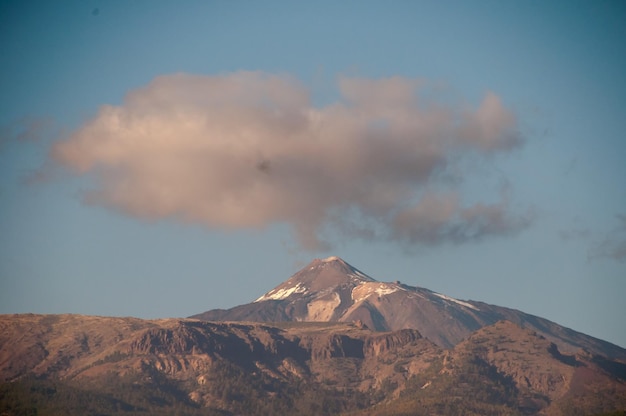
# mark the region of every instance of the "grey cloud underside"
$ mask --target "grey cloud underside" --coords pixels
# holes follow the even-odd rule
[[[491,235],[509,235],[527,226],[530,217],[516,214],[504,195],[497,202],[463,204],[458,186],[444,185],[440,178],[446,172],[459,170],[464,156],[494,157],[522,145],[516,118],[491,91],[477,107],[423,100],[419,93],[427,87],[424,82],[398,77],[384,79],[340,78],[338,84],[342,99],[323,107],[312,106],[307,89],[292,77],[252,72],[241,72],[221,76],[171,75],[159,77],[145,87],[130,92],[121,106],[102,106],[95,117],[53,147],[52,158],[77,173],[94,175],[97,185],[84,196],[89,203],[107,206],[141,218],[174,218],[220,228],[262,227],[275,223],[288,223],[303,248],[318,249],[328,242],[320,237],[325,227],[351,237],[402,241],[411,244],[437,244],[450,241],[459,243]]]

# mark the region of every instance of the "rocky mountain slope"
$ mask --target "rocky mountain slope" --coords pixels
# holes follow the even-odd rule
[[[379,331],[415,329],[442,348],[451,348],[471,335],[474,331],[502,320],[506,320],[537,332],[556,344],[563,351],[573,353],[582,348],[594,353],[626,361],[626,349],[561,326],[551,321],[516,310],[474,301],[463,301],[419,287],[410,286],[399,282],[379,282],[337,257],[315,260],[281,284],[249,304],[242,305],[226,310],[212,310],[192,316],[197,319],[210,320],[277,322],[289,321],[300,322],[362,322],[369,328]]]
[[[379,282],[335,256],[315,261],[252,303],[227,310],[212,310],[188,319],[149,320],[72,315],[0,315],[0,415],[174,415],[381,415],[623,415],[626,410],[626,350],[523,312],[478,302],[459,300],[426,289],[395,282]]]
[[[339,323],[290,323],[274,324],[200,321],[187,319],[147,320],[69,315],[0,315],[0,414],[201,414],[205,415],[318,414],[384,415],[408,413],[417,415],[484,414],[534,414],[557,415],[592,414],[626,409],[626,364],[583,351],[573,355],[565,354],[553,343],[537,333],[506,321],[483,327],[451,349],[442,349],[413,329],[385,332],[377,332],[355,324]]]

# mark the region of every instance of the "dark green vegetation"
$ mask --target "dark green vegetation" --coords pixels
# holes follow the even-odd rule
[[[40,379],[29,377],[16,382],[0,384],[0,415],[47,415],[51,416],[80,415],[98,416],[113,415],[189,415],[222,416],[239,414],[252,415],[325,415],[338,414],[348,410],[363,409],[372,404],[368,395],[355,391],[342,391],[296,382],[292,384],[280,383],[266,377],[246,373],[235,366],[225,365],[217,367],[212,375],[214,382],[205,390],[215,398],[216,404],[228,403],[229,411],[217,407],[201,406],[190,399],[185,391],[189,388],[188,383],[171,381],[158,372],[138,373],[122,376],[110,374],[88,383],[83,382]]]
[[[92,416],[141,414],[162,415],[178,414],[183,415],[201,414],[200,412],[192,413],[199,409],[192,407],[185,395],[172,384],[164,380],[148,380],[138,375],[120,377],[110,374],[95,382],[85,383],[72,380],[67,381],[27,378],[16,382],[0,384],[0,415],[94,415]]]

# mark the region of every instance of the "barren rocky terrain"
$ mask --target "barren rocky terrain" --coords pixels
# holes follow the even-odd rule
[[[71,315],[28,315],[0,316],[0,408],[3,415],[32,414],[343,414],[363,415],[420,414],[541,414],[550,415],[595,414],[626,409],[626,364],[581,350],[578,354],[563,354],[554,343],[537,333],[506,321],[482,328],[451,349],[442,349],[413,329],[383,332],[373,331],[359,323],[282,323],[210,322],[188,319],[148,320]]]

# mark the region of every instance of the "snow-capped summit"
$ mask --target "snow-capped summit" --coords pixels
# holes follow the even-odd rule
[[[315,259],[285,282],[276,287],[257,299],[255,302],[286,299],[294,294],[299,294],[304,295],[322,291],[326,291],[345,286],[352,286],[368,282],[374,282],[375,280],[349,264],[339,257],[334,256],[323,259]]]
[[[532,329],[558,345],[560,350],[573,352],[579,348],[604,351],[608,356],[613,345],[565,328],[547,320],[515,310],[475,301],[461,300],[423,288],[406,285],[397,280],[393,282],[380,282],[364,273],[337,256],[332,256],[322,259],[315,259],[287,280],[248,304],[237,306],[227,310],[211,310],[191,317],[210,321],[256,321],[269,322],[292,321],[341,322],[360,322],[373,330],[384,331],[406,329],[416,329],[424,336],[442,347],[452,347],[480,328],[504,320]],[[415,280],[418,276],[402,276],[403,281]]]
[[[290,299],[294,300],[305,299],[311,303],[307,306],[309,310],[316,309],[315,305],[318,298],[323,302],[325,311],[330,311],[328,301],[337,307],[344,303],[343,297],[347,298],[355,287],[375,280],[349,264],[339,257],[333,256],[327,258],[314,260],[286,281],[263,295],[253,302],[259,302]],[[327,315],[314,312],[311,316],[302,317],[305,320],[318,320]]]
[[[251,303],[226,310],[212,310],[194,317],[209,320],[284,321],[341,321],[345,322],[360,321],[373,330],[386,330],[410,328],[418,329],[426,336],[443,346],[451,346],[483,323],[492,320],[482,316],[479,305],[466,301],[462,301],[421,288],[404,285],[399,282],[379,282],[337,256],[332,256],[322,259],[315,259],[282,283],[261,296]],[[448,326],[442,330],[441,325],[444,321]]]

